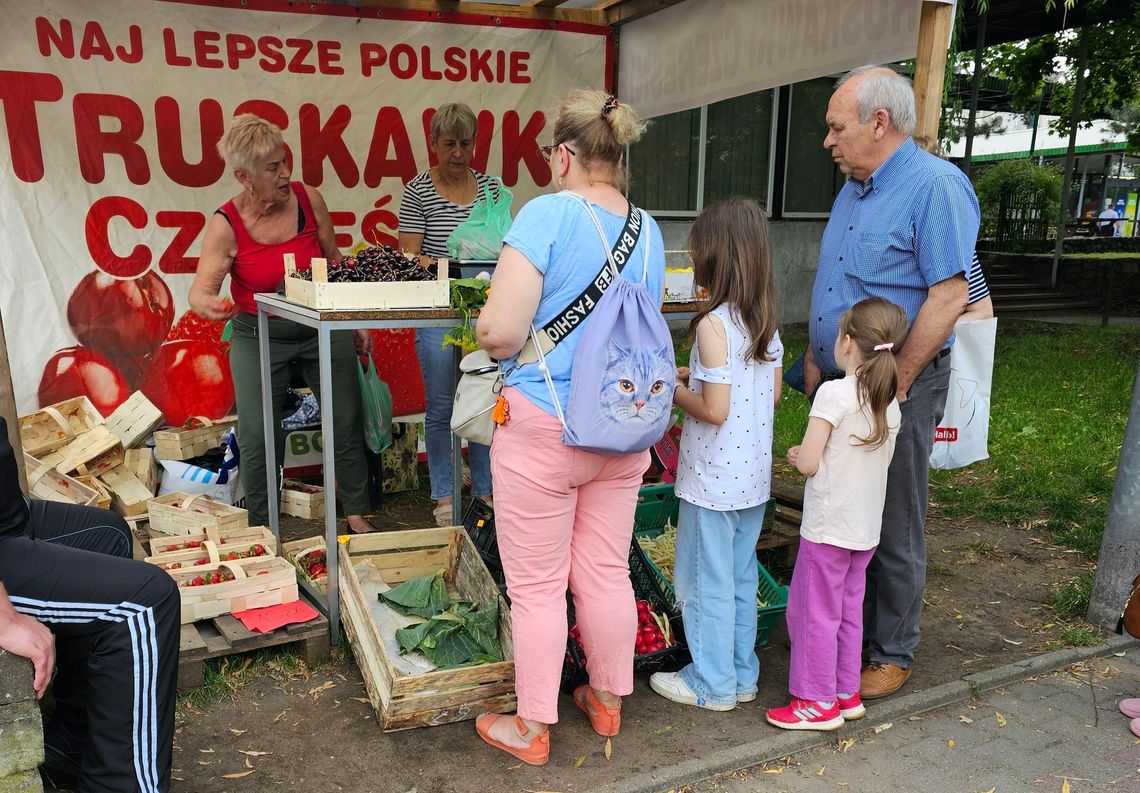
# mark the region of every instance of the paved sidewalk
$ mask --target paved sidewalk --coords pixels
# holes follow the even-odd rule
[[[1099,647],[1065,649],[962,678],[946,684],[869,703],[867,717],[832,733],[779,731],[761,722],[755,741],[604,787],[615,793],[652,793],[679,792],[758,793],[841,791],[845,793],[962,793],[1062,791],[1067,780],[1069,793],[1106,790],[1140,793],[1140,743],[1128,728],[1128,720],[1116,709],[1119,699],[1140,695],[1140,643],[1120,636]]]

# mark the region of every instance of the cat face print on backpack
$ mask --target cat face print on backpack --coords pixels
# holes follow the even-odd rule
[[[666,347],[652,348],[639,347],[631,349],[623,347],[611,339],[607,347],[608,361],[602,377],[601,416],[615,430],[643,431],[647,424],[652,424],[672,408],[672,388],[675,378],[675,366],[672,361],[672,351]]]

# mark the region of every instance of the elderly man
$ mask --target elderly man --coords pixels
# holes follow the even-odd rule
[[[869,66],[855,69],[841,79],[829,103],[826,119],[829,129],[824,144],[848,180],[837,196],[823,237],[809,320],[810,341],[804,364],[806,392],[811,396],[821,380],[844,376],[833,355],[840,315],[859,300],[879,295],[905,308],[911,323],[909,335],[898,355],[899,377],[897,396],[902,410],[902,423],[889,473],[880,544],[868,571],[865,607],[864,638],[870,662],[861,675],[861,697],[871,699],[895,693],[910,676],[917,644],[926,570],[924,525],[928,504],[928,466],[934,430],[943,415],[949,380],[949,354],[954,324],[967,302],[967,280],[980,220],[979,206],[968,179],[954,166],[921,149],[911,137],[915,122],[914,92],[908,80],[888,68]]]

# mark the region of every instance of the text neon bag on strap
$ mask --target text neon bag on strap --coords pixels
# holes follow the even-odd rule
[[[586,321],[572,363],[568,404],[564,415],[536,338],[535,347],[562,426],[565,445],[603,454],[624,454],[644,451],[661,439],[672,421],[671,411],[676,369],[671,333],[655,299],[650,295],[646,285],[651,234],[643,234],[644,256],[641,279],[637,284],[619,275],[619,267],[596,215],[586,199],[580,199],[599,234],[608,259],[611,282]]]

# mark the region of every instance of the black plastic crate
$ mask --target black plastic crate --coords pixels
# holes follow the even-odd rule
[[[501,560],[498,549],[493,509],[479,498],[473,498],[463,517],[463,525],[496,583],[501,585],[505,582]]]

